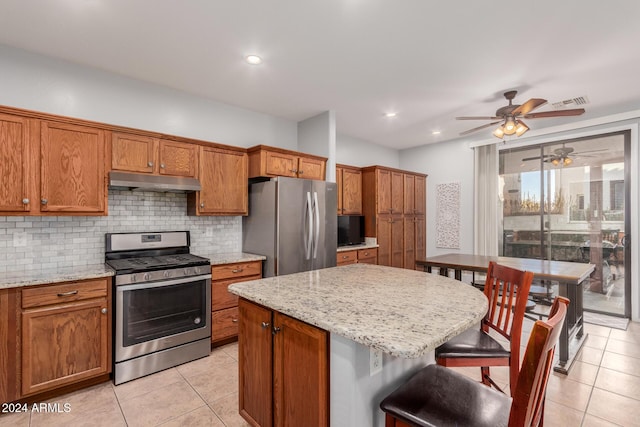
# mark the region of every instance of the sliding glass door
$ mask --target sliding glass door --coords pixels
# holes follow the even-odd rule
[[[592,263],[597,267],[585,289],[584,306],[586,310],[626,317],[630,316],[630,279],[624,269],[629,267],[630,258],[626,238],[628,234],[629,167],[628,156],[630,145],[629,133],[625,132],[518,149],[505,150],[500,153],[500,175],[502,206],[502,231],[499,254],[506,256]]]

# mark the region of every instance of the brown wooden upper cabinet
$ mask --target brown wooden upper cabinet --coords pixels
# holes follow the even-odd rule
[[[362,173],[359,168],[343,165],[336,165],[336,180],[338,191],[337,215],[362,215]]]
[[[309,179],[324,180],[326,173],[326,158],[268,146],[260,145],[248,149],[249,161],[249,178],[262,177],[273,177],[280,176]]]
[[[376,169],[376,178],[378,183],[377,210],[377,214],[401,214],[403,210],[404,194],[403,190],[404,182],[404,173],[389,169]]]
[[[31,179],[31,160],[29,132],[29,120],[23,117],[4,114],[0,114],[0,175],[2,179],[0,186],[0,213],[20,213],[24,215],[29,212],[32,195],[30,187]]]
[[[407,173],[404,176],[404,214],[425,214],[425,209],[426,179],[424,176]]]
[[[112,160],[111,169],[115,170],[163,175],[198,177],[198,157],[199,145],[155,138],[147,136],[114,132],[112,136]]]
[[[202,187],[200,191],[188,194],[188,214],[193,215],[248,215],[248,209],[248,158],[246,152],[203,146],[200,147],[199,178]]]

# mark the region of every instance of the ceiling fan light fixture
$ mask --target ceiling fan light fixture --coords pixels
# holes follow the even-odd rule
[[[569,157],[565,157],[563,161],[563,163],[566,167],[567,166],[573,163],[573,160]]]
[[[515,132],[518,137],[522,135],[529,130],[528,126],[523,122],[519,120],[517,120],[516,123],[517,123]]]
[[[555,166],[557,166],[560,162],[561,161],[557,158],[553,158],[551,161],[551,163]]]
[[[497,137],[498,138],[503,138],[505,134],[504,129],[504,125],[502,125],[500,126],[494,130],[493,135]]]
[[[508,135],[513,135],[516,131],[516,122],[513,116],[508,116],[505,122],[504,127],[504,133]]]

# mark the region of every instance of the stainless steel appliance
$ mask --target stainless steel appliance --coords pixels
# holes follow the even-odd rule
[[[114,285],[114,383],[118,384],[206,356],[210,353],[211,333],[211,269],[209,260],[189,253],[190,236],[188,231],[173,232],[139,233],[111,233],[106,235],[106,263],[115,270]]]
[[[278,177],[268,181],[250,184],[249,193],[249,216],[243,218],[243,251],[267,256],[264,266],[264,276],[268,277],[336,266],[337,232],[336,218],[337,200],[337,184],[323,181]]]

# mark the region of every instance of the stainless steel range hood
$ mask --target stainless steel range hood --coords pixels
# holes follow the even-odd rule
[[[109,188],[114,189],[166,192],[186,192],[199,191],[201,188],[200,182],[194,178],[170,176],[163,176],[134,173],[115,171],[111,171],[109,175]]]

